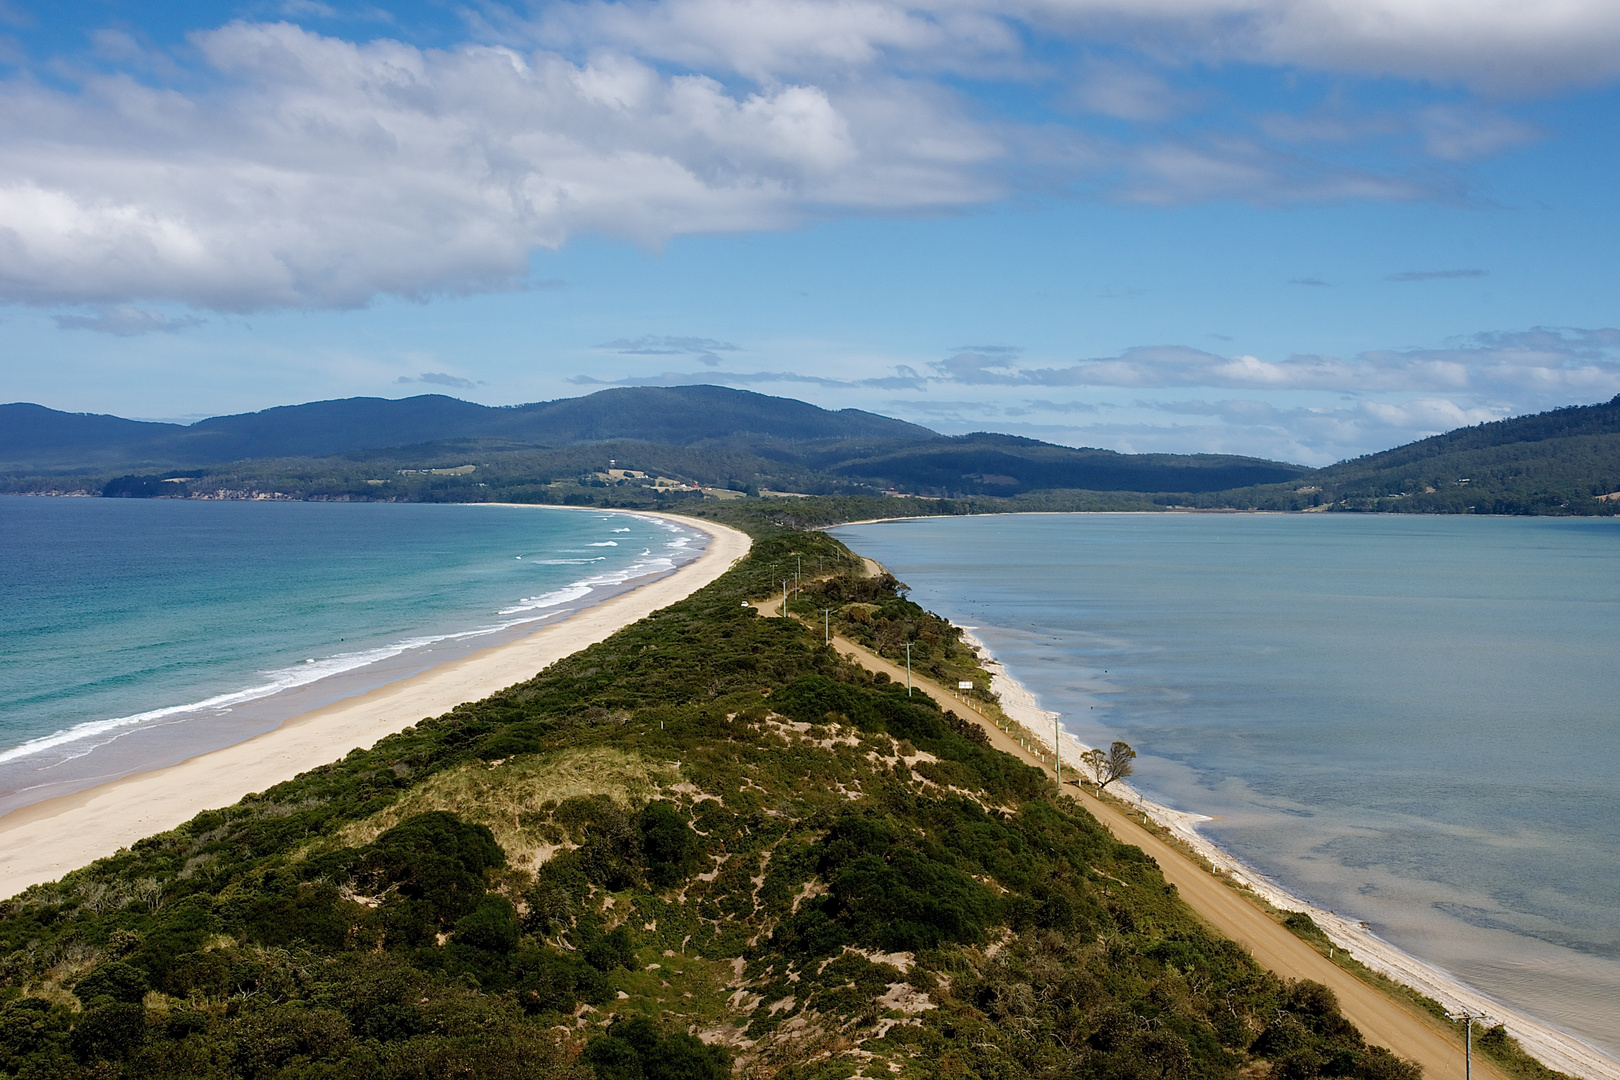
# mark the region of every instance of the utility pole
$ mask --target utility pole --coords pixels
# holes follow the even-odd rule
[[[824,626],[825,644],[830,645],[830,608],[824,608]]]
[[[1476,1019],[1482,1022],[1489,1022],[1490,1018],[1484,1013],[1465,1009],[1455,1013],[1446,1013],[1447,1018],[1454,1021],[1460,1020],[1465,1022],[1465,1080],[1471,1080],[1471,1046],[1472,1024]]]
[[[782,606],[780,614],[785,618],[788,614],[787,606],[788,602],[788,582],[785,578],[783,581],[783,597]]]
[[[1061,795],[1062,791],[1061,756],[1061,734],[1058,716],[1054,714],[1053,720],[1054,726],[1054,763],[1059,794]]]
[[[912,642],[905,643],[907,680],[908,697],[912,696],[911,657],[911,652]]]

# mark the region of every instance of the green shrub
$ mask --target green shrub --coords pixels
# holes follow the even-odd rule
[[[75,995],[87,1006],[97,1002],[132,1003],[140,1004],[149,988],[149,982],[145,972],[129,964],[119,961],[102,964],[81,980],[74,988]]]
[[[651,1020],[637,1016],[616,1021],[602,1034],[591,1039],[582,1058],[594,1068],[598,1080],[725,1080],[730,1074],[730,1053],[723,1047],[706,1045],[686,1032],[661,1035]]]
[[[82,1062],[122,1059],[142,1044],[147,1036],[145,1010],[140,1004],[114,1001],[91,1007],[81,1014],[72,1029],[71,1044],[74,1056]]]
[[[684,880],[696,871],[700,858],[701,847],[699,839],[686,822],[667,802],[655,800],[647,804],[638,815],[642,854],[645,860],[649,882],[660,888],[669,888]]]
[[[520,934],[518,915],[511,902],[502,897],[487,894],[479,902],[478,907],[455,923],[453,941],[459,945],[504,956],[512,952],[517,946]]]

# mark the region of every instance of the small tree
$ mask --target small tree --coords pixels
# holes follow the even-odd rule
[[[1108,784],[1132,774],[1134,770],[1132,760],[1138,755],[1126,742],[1115,740],[1107,752],[1100,749],[1089,750],[1082,757],[1082,761],[1095,777],[1099,791],[1104,790]]]

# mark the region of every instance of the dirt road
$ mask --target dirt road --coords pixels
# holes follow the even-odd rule
[[[1139,847],[1157,862],[1166,878],[1188,904],[1221,933],[1247,947],[1257,962],[1285,979],[1310,979],[1334,989],[1344,1014],[1356,1024],[1370,1044],[1382,1046],[1423,1067],[1426,1080],[1464,1080],[1463,1050],[1460,1037],[1426,1014],[1389,997],[1342,970],[1183,853],[1109,803],[1081,795],[1075,801],[1122,841]],[[937,700],[942,706],[981,724],[995,747],[1049,771],[1051,767],[998,727],[989,716],[936,681],[913,673],[911,684]],[[884,672],[897,682],[905,683],[906,669],[845,638],[833,634],[831,645],[872,672]],[[1501,1073],[1476,1055],[1473,1068],[1486,1080],[1504,1080]],[[754,604],[765,616],[780,617],[781,599]]]

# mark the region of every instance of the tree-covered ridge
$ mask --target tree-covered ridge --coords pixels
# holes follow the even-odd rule
[[[485,439],[548,447],[626,439],[678,446],[757,435],[788,442],[824,440],[913,440],[935,437],[929,429],[855,409],[825,410],[805,402],[717,386],[621,387],[573,398],[493,408],[436,394],[397,399],[359,397],[269,408],[253,413],[211,417],[189,425],[127,421],[116,417],[66,413],[24,403],[0,404],[0,470],[28,469],[71,470],[99,464],[188,467],[267,458],[320,457],[453,440]]]
[[[1195,918],[1139,849],[1121,845],[1034,769],[989,748],[981,732],[931,701],[846,662],[796,619],[763,619],[745,602],[773,593],[782,567],[802,557],[842,566],[849,553],[824,535],[765,531],[749,558],[715,584],[522,683],[136,846],[0,905],[0,1075],[10,1078],[624,1078],[922,1076],[1142,1078],[1343,1077],[1411,1080],[1416,1070],[1364,1044],[1320,987],[1284,985]]]
[[[909,423],[852,409],[831,412],[800,401],[714,386],[616,388],[577,398],[495,409],[434,394],[399,400],[357,398],[268,409],[257,413],[210,418],[189,426],[132,423],[115,417],[66,414],[24,404],[0,405],[0,486],[12,491],[77,490],[128,497],[237,497],[266,493],[305,499],[596,501],[612,497],[601,488],[645,487],[625,469],[684,484],[757,494],[764,489],[823,495],[874,494],[890,489],[923,494],[1004,496],[1053,488],[1105,491],[1202,492],[1287,479],[1306,471],[1300,466],[1227,455],[1137,455],[1056,445],[991,432],[948,437]]]
[[[1620,491],[1620,399],[1605,403],[1571,407],[1459,429],[1393,449],[1343,462],[1301,477],[1298,483],[1276,484],[1206,496],[1190,495],[1178,502],[1190,506],[1296,510],[1312,508],[1352,511],[1605,516],[1620,513],[1620,499],[1603,498]]]
[[[1464,428],[1319,470],[1236,456],[1121,454],[982,432],[953,437],[852,410],[831,413],[800,402],[711,387],[610,390],[583,398],[498,410],[433,396],[395,402],[359,398],[205,421],[185,436],[201,439],[210,425],[241,436],[230,444],[257,456],[161,470],[173,457],[117,459],[116,447],[154,427],[105,417],[71,417],[62,445],[50,443],[33,406],[0,406],[25,421],[0,448],[0,491],[104,494],[131,497],[247,498],[546,503],[653,509],[784,491],[817,497],[784,515],[822,524],[903,514],[1113,510],[1230,509],[1582,515],[1620,514],[1620,465],[1620,399]],[[340,421],[347,410],[364,416],[378,439],[416,433],[421,442],[331,453],[319,420]],[[279,442],[265,433],[279,424],[288,430]],[[898,505],[888,494],[920,496]]]

